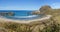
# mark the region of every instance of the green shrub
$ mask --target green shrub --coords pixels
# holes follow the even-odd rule
[[[60,31],[60,24],[53,23],[53,24],[45,27],[42,31],[43,32],[60,32],[59,29]]]
[[[18,26],[18,24],[14,23],[8,23],[10,24],[6,23],[5,23],[4,27],[7,29],[16,30]]]

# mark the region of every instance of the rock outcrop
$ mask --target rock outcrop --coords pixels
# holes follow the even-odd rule
[[[39,10],[41,14],[50,14],[52,10],[52,8],[50,6],[46,5],[44,6],[42,6]]]
[[[9,12],[8,15],[10,16],[14,16],[14,12]]]
[[[14,12],[0,12],[0,15],[3,16],[14,16]]]
[[[36,15],[40,14],[40,11],[35,11],[30,14],[35,14]]]

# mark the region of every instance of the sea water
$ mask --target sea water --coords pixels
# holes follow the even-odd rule
[[[37,18],[40,18],[38,16],[40,15],[34,15],[30,12],[33,12],[33,10],[0,10],[0,12],[13,12],[14,14],[14,16],[3,16],[6,18],[10,19],[14,19],[25,20],[29,20]]]

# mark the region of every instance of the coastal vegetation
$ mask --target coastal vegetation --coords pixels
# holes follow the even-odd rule
[[[53,16],[49,19],[40,21],[33,22],[26,24],[22,23],[18,23],[8,22],[0,21],[0,27],[4,28],[3,31],[5,28],[5,32],[7,29],[7,32],[60,32],[60,9],[52,9],[50,6],[46,5],[44,6],[43,6],[39,9],[39,13],[35,12],[36,13],[32,12],[32,14],[37,14],[35,13],[40,14],[47,15],[51,15]],[[1,30],[1,29],[0,28],[0,30]]]

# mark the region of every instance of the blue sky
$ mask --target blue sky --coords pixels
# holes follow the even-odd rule
[[[41,6],[48,5],[49,5],[53,8],[60,8],[60,0],[0,0],[0,10],[38,10]]]

